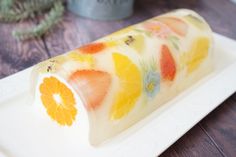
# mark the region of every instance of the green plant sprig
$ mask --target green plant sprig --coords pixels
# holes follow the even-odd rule
[[[16,38],[21,40],[39,37],[47,33],[54,26],[61,20],[64,12],[63,0],[0,0],[0,21],[5,22],[16,22],[28,19],[40,15],[45,14],[45,15],[44,19],[40,21],[37,25],[31,28],[21,29],[17,29],[12,32],[13,36]],[[49,13],[45,13],[48,9]]]
[[[64,8],[62,2],[56,2],[53,6],[53,7],[48,14],[46,14],[44,19],[36,26],[26,30],[27,29],[22,29],[14,30],[13,33],[12,33],[15,38],[22,40],[33,38],[37,38],[43,35],[49,31],[54,26],[60,21],[64,11]]]

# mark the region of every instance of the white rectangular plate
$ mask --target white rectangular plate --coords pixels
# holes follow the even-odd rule
[[[98,147],[91,147],[83,145],[80,141],[76,127],[57,127],[49,125],[46,121],[38,116],[31,104],[30,93],[30,74],[31,68],[1,80],[0,81],[0,155],[4,156],[31,157],[50,157],[55,156],[59,157],[76,156],[117,156],[133,156],[137,157],[150,156],[156,156],[160,154],[191,128],[232,94],[236,91],[236,42],[230,39],[214,33],[215,43],[215,71],[194,85],[171,101],[164,105],[147,117],[105,145]]]

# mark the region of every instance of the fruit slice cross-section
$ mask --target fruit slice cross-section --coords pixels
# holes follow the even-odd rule
[[[93,43],[89,44],[83,46],[78,49],[80,52],[87,54],[94,54],[100,52],[105,49],[106,45],[103,43],[99,43],[101,42],[97,43]]]
[[[193,15],[189,14],[190,15],[184,16],[185,21],[186,20],[187,21],[201,30],[204,30],[207,26],[202,20],[197,17]]]
[[[144,28],[153,35],[159,37],[163,39],[166,39],[172,32],[172,31],[167,25],[162,23],[162,22],[155,20],[150,20],[146,22],[143,25]]]
[[[68,126],[72,125],[72,124],[75,119],[77,113],[77,109],[75,108],[76,102],[73,94],[71,90],[63,83],[53,76],[51,76],[43,79],[43,81],[40,85],[39,89],[40,89],[42,103],[46,109],[47,112],[50,117],[57,122],[62,125],[68,125]]]
[[[183,20],[173,17],[160,17],[158,18],[157,19],[157,20],[167,25],[172,31],[181,36],[185,36],[187,34],[188,26]]]
[[[162,45],[161,49],[160,64],[161,75],[163,79],[163,80],[167,80],[170,81],[174,80],[176,72],[176,64],[174,59],[169,49],[166,45]]]
[[[187,63],[187,67],[188,73],[190,73],[197,69],[202,62],[208,55],[209,50],[210,46],[210,43],[209,38],[205,37],[199,37],[194,41],[190,50],[188,53],[184,53],[182,59],[183,57],[182,61],[183,59],[186,65]]]
[[[111,82],[111,77],[109,73],[103,71],[93,70],[78,70],[71,75],[69,79],[69,83],[73,86],[75,90],[81,97],[81,98],[85,104],[86,108],[89,110],[93,110],[98,108],[102,103],[109,89]]]
[[[120,88],[118,92],[116,93],[114,102],[112,106],[110,114],[110,118],[113,120],[117,120],[122,118],[125,116],[133,109],[138,98],[141,94],[142,86],[141,75],[140,71],[136,65],[126,56],[118,53],[113,53],[113,58],[115,66],[116,75],[117,75],[120,81]]]

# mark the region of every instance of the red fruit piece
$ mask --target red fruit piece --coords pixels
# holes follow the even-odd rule
[[[82,53],[93,54],[97,53],[103,50],[104,48],[105,50],[106,45],[103,43],[93,43],[86,45],[79,48],[79,49]]]
[[[160,64],[161,75],[164,80],[173,81],[175,77],[176,71],[176,64],[174,59],[169,49],[166,45],[162,45],[161,49]]]
[[[107,72],[91,70],[78,70],[71,75],[69,79],[69,83],[73,86],[76,92],[80,95],[86,106],[89,110],[98,108],[100,106],[108,91],[111,83],[111,76]]]
[[[171,17],[159,17],[157,20],[167,25],[172,31],[181,36],[185,36],[187,34],[188,26],[183,20],[177,18]]]

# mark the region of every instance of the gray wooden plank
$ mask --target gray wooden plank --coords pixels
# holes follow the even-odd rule
[[[40,61],[44,60],[48,57],[45,52],[45,48],[42,40],[41,39],[37,39],[26,41],[20,41],[13,38],[11,34],[12,30],[17,27],[28,27],[33,25],[33,23],[31,22],[25,22],[20,24],[16,23],[0,23],[0,78],[2,78],[19,71],[31,66],[39,62]]]

